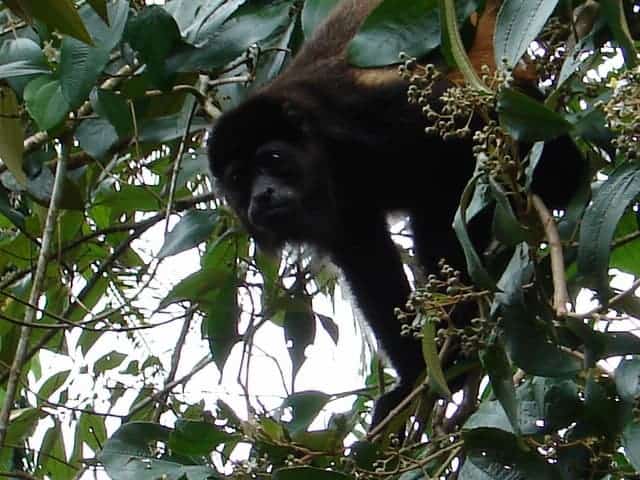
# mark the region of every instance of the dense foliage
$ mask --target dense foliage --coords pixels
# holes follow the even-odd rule
[[[375,356],[364,389],[340,395],[352,399],[352,409],[319,426],[315,418],[335,400],[334,390],[287,392],[279,408],[267,410],[247,383],[257,352],[253,340],[264,327],[281,327],[290,357],[269,360],[288,363],[294,378],[306,360],[305,351],[323,329],[337,343],[340,329],[331,317],[317,311],[316,298],[332,298],[337,278],[302,249],[275,259],[259,253],[211,185],[204,146],[207,128],[221,112],[276,75],[336,0],[171,0],[160,6],[136,0],[1,0],[0,11],[0,477],[82,479],[103,468],[112,479],[202,479],[223,477],[326,480],[355,478],[564,479],[619,479],[640,477],[640,339],[632,332],[640,315],[640,226],[639,205],[640,76],[637,49],[640,32],[640,3],[629,0],[575,0],[503,1],[495,32],[497,73],[474,74],[468,67],[463,44],[469,37],[469,15],[482,1],[454,0],[384,1],[349,46],[350,61],[361,67],[397,63],[411,85],[408,98],[419,103],[435,72],[411,58],[443,58],[460,68],[467,82],[447,92],[448,111],[426,113],[431,134],[473,134],[479,167],[461,200],[455,225],[474,285],[465,285],[447,265],[419,285],[401,317],[407,321],[407,333],[421,337],[429,374],[411,396],[411,407],[367,434],[368,412],[381,384],[392,378]],[[529,189],[545,141],[569,134],[590,164],[566,212],[551,212]],[[241,350],[237,382],[244,387],[243,407],[218,401],[201,391],[195,398],[183,394],[201,371],[223,370],[233,351]],[[538,71],[546,96],[544,103],[527,97],[511,87],[511,71],[523,60]],[[491,213],[495,244],[486,256],[475,251],[469,223],[474,215]],[[478,305],[478,316],[465,329],[435,329],[461,301]],[[197,271],[177,280],[168,273],[188,250],[199,259]],[[145,332],[160,331],[168,353],[161,358],[145,348]],[[471,114],[494,118],[480,131],[468,132],[458,124]],[[453,343],[462,345],[463,358],[447,371],[439,363]],[[446,380],[467,371],[464,392],[451,397]],[[203,359],[185,358],[203,339],[209,346]],[[413,421],[404,436],[393,435],[411,414]],[[533,144],[529,153],[517,150],[515,139]],[[425,179],[425,187],[447,185],[445,179]],[[614,272],[624,272],[622,283],[611,283]],[[144,243],[160,237],[159,249]]]

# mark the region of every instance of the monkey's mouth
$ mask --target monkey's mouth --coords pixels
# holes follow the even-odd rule
[[[267,208],[263,208],[256,211],[252,211],[249,219],[252,225],[257,229],[265,231],[284,231],[289,230],[289,227],[296,223],[297,215],[289,202],[277,205],[271,205]]]

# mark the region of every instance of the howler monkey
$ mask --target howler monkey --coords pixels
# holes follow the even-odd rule
[[[344,0],[339,4],[276,80],[254,92],[244,103],[223,115],[214,127],[209,145],[211,168],[229,202],[260,247],[274,249],[288,242],[308,242],[326,253],[342,271],[366,319],[398,375],[400,383],[377,401],[372,424],[379,422],[410,390],[425,367],[420,345],[415,339],[400,334],[402,328],[393,311],[406,303],[410,289],[398,251],[389,235],[386,219],[389,212],[402,211],[410,216],[416,254],[425,272],[434,272],[441,257],[463,271],[465,262],[451,224],[460,196],[475,168],[470,139],[443,140],[438,136],[425,134],[425,120],[417,106],[407,103],[407,85],[393,69],[358,69],[347,63],[345,48],[368,14],[381,0]]]

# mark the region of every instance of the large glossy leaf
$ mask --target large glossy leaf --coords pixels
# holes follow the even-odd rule
[[[552,139],[567,133],[571,130],[571,124],[559,114],[553,111],[541,103],[515,90],[505,88],[500,93],[497,107],[501,124],[513,138],[520,141],[533,142]]]
[[[36,78],[27,84],[24,93],[24,98],[27,110],[38,126],[42,130],[47,130],[53,128],[65,119],[70,108],[69,103],[62,91],[62,87],[59,81],[48,75],[44,75]]]
[[[48,73],[50,69],[36,65],[35,65],[25,60],[16,61],[7,63],[0,65],[0,78],[5,79],[10,79],[14,77],[19,77],[44,73]]]
[[[386,65],[400,62],[399,55],[402,51],[411,56],[419,57],[436,48],[441,43],[441,33],[440,22],[436,0],[417,0],[409,2],[399,2],[395,0],[385,0],[369,16],[359,31],[350,43],[348,49],[348,58],[351,63],[357,66],[366,67]]]
[[[58,72],[62,90],[69,103],[71,108],[75,108],[85,101],[109,59],[110,52],[121,40],[128,14],[127,1],[120,0],[109,4],[110,25],[106,25],[93,10],[87,9],[83,12],[87,22],[92,26],[92,34],[96,42],[95,46],[90,46],[73,38],[65,38],[62,43],[60,57],[60,64]]]
[[[608,287],[608,271],[611,242],[617,225],[625,210],[637,197],[640,192],[640,170],[635,163],[628,163],[616,170],[611,175],[598,190],[591,205],[587,208],[582,222],[578,250],[578,271],[587,283],[598,291],[602,300],[606,302]]]
[[[81,148],[92,157],[96,159],[101,159],[105,157],[111,148],[118,140],[118,135],[112,124],[107,120],[103,118],[92,118],[82,121],[76,130],[76,137]]]
[[[27,38],[7,39],[0,46],[0,78],[5,78],[17,94],[21,94],[25,86],[30,80],[34,78],[34,74],[49,73],[49,69],[43,52],[40,46],[32,40]]]
[[[618,392],[621,398],[625,401],[632,403],[636,401],[640,396],[640,358],[636,356],[632,358],[622,360],[615,371],[615,381]]]
[[[63,33],[89,44],[94,43],[74,5],[73,0],[49,0],[45,2],[41,0],[22,0],[21,5],[28,14]]]
[[[98,15],[107,23],[109,23],[107,3],[107,0],[87,0],[88,2]]]
[[[170,87],[172,74],[166,67],[166,59],[169,55],[181,42],[181,35],[178,25],[172,16],[158,5],[146,8],[128,21],[125,38],[139,54],[141,59],[146,65],[151,80],[157,87],[165,89]]]
[[[108,120],[110,124],[114,127],[119,137],[125,138],[133,132],[133,124],[131,110],[126,98],[122,95],[109,90],[93,89],[90,95],[91,104],[95,112],[102,117]]]
[[[248,1],[246,0],[220,0],[203,2],[200,6],[197,2],[190,0],[175,0],[168,3],[165,7],[175,18],[185,39],[192,45],[201,45],[209,40],[214,36],[224,22],[239,8]]]
[[[537,36],[544,26],[547,20],[555,8],[559,0],[535,0],[531,1],[511,0],[505,0],[501,5],[496,23],[494,44],[496,65],[502,65],[502,59],[506,59],[506,65],[510,68],[514,68],[530,44]]]
[[[244,5],[240,8],[225,22],[216,31],[211,33],[203,44],[197,48],[187,49],[183,52],[177,53],[168,60],[168,67],[170,71],[192,71],[204,68],[211,70],[219,69],[240,55],[250,46],[265,39],[279,29],[288,25],[291,20],[289,15],[291,3],[287,1],[277,1],[266,5],[258,3],[252,3]]]
[[[307,0],[304,4],[301,17],[302,21],[302,27],[305,37],[309,38],[320,23],[326,18],[333,7],[337,4],[339,0]]]

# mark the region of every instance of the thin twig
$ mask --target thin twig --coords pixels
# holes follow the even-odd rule
[[[631,286],[630,288],[614,296],[609,299],[608,308],[614,305],[628,296],[632,295],[640,286],[640,279],[637,279]],[[604,308],[605,307],[601,305],[594,308],[585,313],[579,314],[569,314],[573,318],[584,319],[592,317],[597,315],[601,313]]]
[[[211,356],[207,354],[197,363],[189,373],[178,379],[167,383],[164,388],[141,401],[132,407],[126,418],[127,420],[145,408],[151,403],[156,401],[164,395],[171,391],[177,386],[187,382],[197,373],[213,362],[213,360]]]
[[[563,252],[560,237],[555,220],[540,197],[534,194],[531,197],[531,202],[539,217],[544,229],[550,251],[550,255],[553,284],[554,288],[553,307],[558,317],[565,317],[568,313],[567,306],[570,302],[565,276],[565,272]]]
[[[66,174],[66,167],[71,144],[71,137],[63,140],[62,154],[56,171],[50,203],[43,231],[40,251],[38,257],[36,271],[33,280],[29,301],[29,305],[36,305],[41,295],[47,264],[48,253],[51,245],[58,214],[58,208],[62,195],[63,185]],[[10,370],[3,403],[0,412],[0,445],[4,445],[8,427],[9,419],[13,406],[21,373],[27,358],[31,328],[25,325],[21,327],[19,339],[14,356],[14,360]],[[32,308],[25,308],[24,323],[32,323],[36,316],[36,310]]]
[[[176,376],[181,356],[182,350],[185,344],[186,340],[191,324],[195,310],[191,308],[186,313],[184,322],[180,334],[173,350],[170,366],[170,369],[165,381],[165,385],[167,385],[174,381]],[[162,414],[169,395],[168,391],[158,399],[158,404],[153,416],[153,421],[158,423]]]
[[[394,408],[388,414],[378,425],[367,434],[366,439],[370,440],[378,436],[392,419],[405,409],[414,399],[428,389],[428,377],[408,395]]]
[[[194,102],[188,115],[184,132],[177,150],[173,165],[172,174],[170,182],[169,194],[165,214],[165,225],[164,234],[167,235],[169,227],[170,218],[174,203],[178,177],[183,156],[186,149],[186,145],[190,137],[190,131],[193,118],[197,109],[197,102]]]

